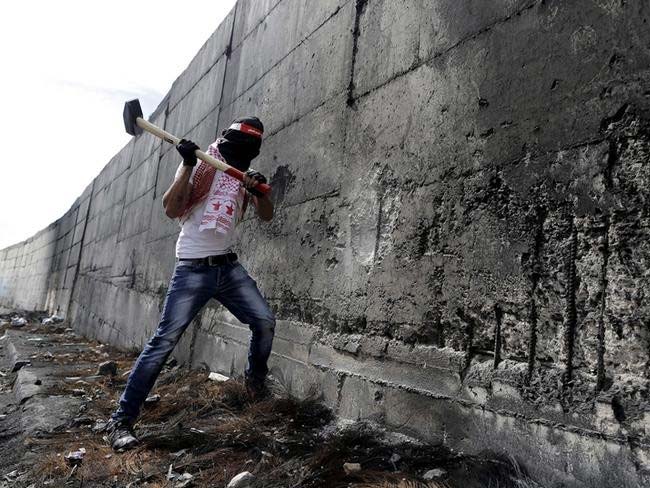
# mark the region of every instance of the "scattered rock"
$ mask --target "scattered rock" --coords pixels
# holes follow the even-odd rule
[[[52,325],[63,322],[63,318],[55,314],[51,316],[42,320],[42,325]]]
[[[150,396],[145,399],[145,404],[147,405],[151,405],[159,402],[161,398],[159,394],[155,394]]]
[[[433,480],[439,478],[440,478],[446,475],[446,471],[443,469],[438,468],[427,471],[423,476],[423,479],[427,481]]]
[[[15,327],[21,327],[27,325],[27,321],[26,319],[21,317],[16,316],[14,317],[13,317],[11,321],[11,325]]]
[[[208,377],[209,380],[214,381],[220,382],[224,382],[229,380],[229,377],[226,376],[215,372],[211,372]]]
[[[95,423],[94,419],[90,417],[86,416],[75,417],[71,422],[71,427],[76,427],[86,425],[90,425]]]
[[[86,451],[83,447],[78,450],[68,453],[65,457],[66,462],[71,466],[80,465],[83,461]]]
[[[361,471],[361,465],[358,463],[344,463],[343,466],[344,472],[345,470],[346,475],[357,472]]]
[[[31,361],[27,360],[17,360],[14,364],[14,366],[12,370],[12,372],[16,372],[23,368],[23,367],[31,364]]]
[[[72,392],[73,395],[76,396],[82,396],[86,394],[85,390],[81,389],[73,389]]]
[[[189,473],[185,472],[181,475],[180,475],[176,478],[176,482],[174,486],[174,488],[185,488],[190,486],[193,484],[193,480],[194,476]]]
[[[104,431],[108,423],[107,421],[98,421],[93,425],[92,430],[94,433],[99,433]]]
[[[4,478],[8,481],[12,482],[14,478],[18,477],[19,476],[19,472],[16,470],[14,470],[4,475]]]
[[[106,361],[99,364],[98,369],[96,374],[103,376],[113,376],[117,375],[118,371],[117,364],[113,361]]]
[[[252,482],[256,477],[248,471],[243,471],[245,472],[240,473],[231,479],[226,488],[245,488],[249,487]]]

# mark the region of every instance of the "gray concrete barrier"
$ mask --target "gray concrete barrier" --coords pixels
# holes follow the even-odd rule
[[[268,298],[279,319],[272,361],[274,374],[298,395],[317,390],[342,418],[373,418],[394,427],[468,451],[503,450],[520,458],[539,479],[568,486],[642,486],[650,480],[650,278],[650,164],[650,6],[647,2],[503,0],[488,3],[471,0],[240,0],[173,85],[150,120],[205,147],[235,115],[259,115],[266,127],[265,142],[256,167],[271,178],[277,212],[270,225],[249,216],[239,228],[240,258]],[[164,216],[160,200],[180,160],[175,150],[146,134],[128,143],[106,166],[64,216],[28,240],[0,251],[0,306],[52,310],[66,315],[80,332],[124,348],[140,348],[155,329],[172,267],[178,225]],[[175,352],[180,359],[232,375],[243,371],[249,331],[214,302],[199,315]]]

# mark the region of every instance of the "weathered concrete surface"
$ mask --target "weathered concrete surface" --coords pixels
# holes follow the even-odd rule
[[[342,417],[372,417],[473,451],[487,446],[519,452],[541,478],[574,486],[642,486],[650,469],[650,279],[650,206],[650,39],[648,2],[599,0],[503,0],[487,3],[476,0],[240,0],[175,83],[151,119],[156,123],[206,146],[233,116],[255,112],[267,127],[262,155],[255,165],[271,177],[277,214],[270,226],[249,217],[240,227],[240,256],[270,301],[279,319],[273,357],[274,371],[297,393],[317,386]],[[125,348],[140,348],[155,328],[173,263],[177,225],[162,215],[160,200],[179,162],[175,150],[145,135],[125,145],[62,218],[27,241],[0,251],[0,305],[57,310],[68,315],[80,332]],[[199,316],[176,350],[179,358],[230,374],[242,371],[249,332],[214,303]]]

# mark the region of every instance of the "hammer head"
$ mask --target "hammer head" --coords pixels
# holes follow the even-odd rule
[[[133,99],[125,103],[123,114],[123,118],[126,132],[131,135],[136,136],[142,133],[143,131],[136,123],[136,119],[143,116],[142,110],[138,99]]]

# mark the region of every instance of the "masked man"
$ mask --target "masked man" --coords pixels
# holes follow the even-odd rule
[[[267,361],[271,351],[275,325],[275,317],[253,280],[239,262],[231,247],[235,228],[249,205],[254,206],[258,216],[266,222],[273,218],[273,205],[269,199],[254,188],[257,184],[266,182],[266,178],[258,172],[249,169],[250,163],[259,153],[262,141],[263,125],[255,116],[235,120],[209,148],[207,153],[246,173],[244,184],[203,162],[198,163],[194,152],[199,147],[191,141],[183,139],[176,147],[183,160],[176,173],[175,179],[163,197],[162,201],[167,217],[179,219],[181,229],[176,245],[177,262],[170,283],[157,329],[146,345],[134,365],[116,411],[112,415],[106,428],[114,450],[122,450],[134,447],[138,442],[133,431],[133,426],[142,405],[154,384],[165,362],[187,327],[210,298],[216,298],[240,321],[250,327],[251,335],[245,379],[248,392],[254,400],[266,396],[265,379],[268,371]]]

